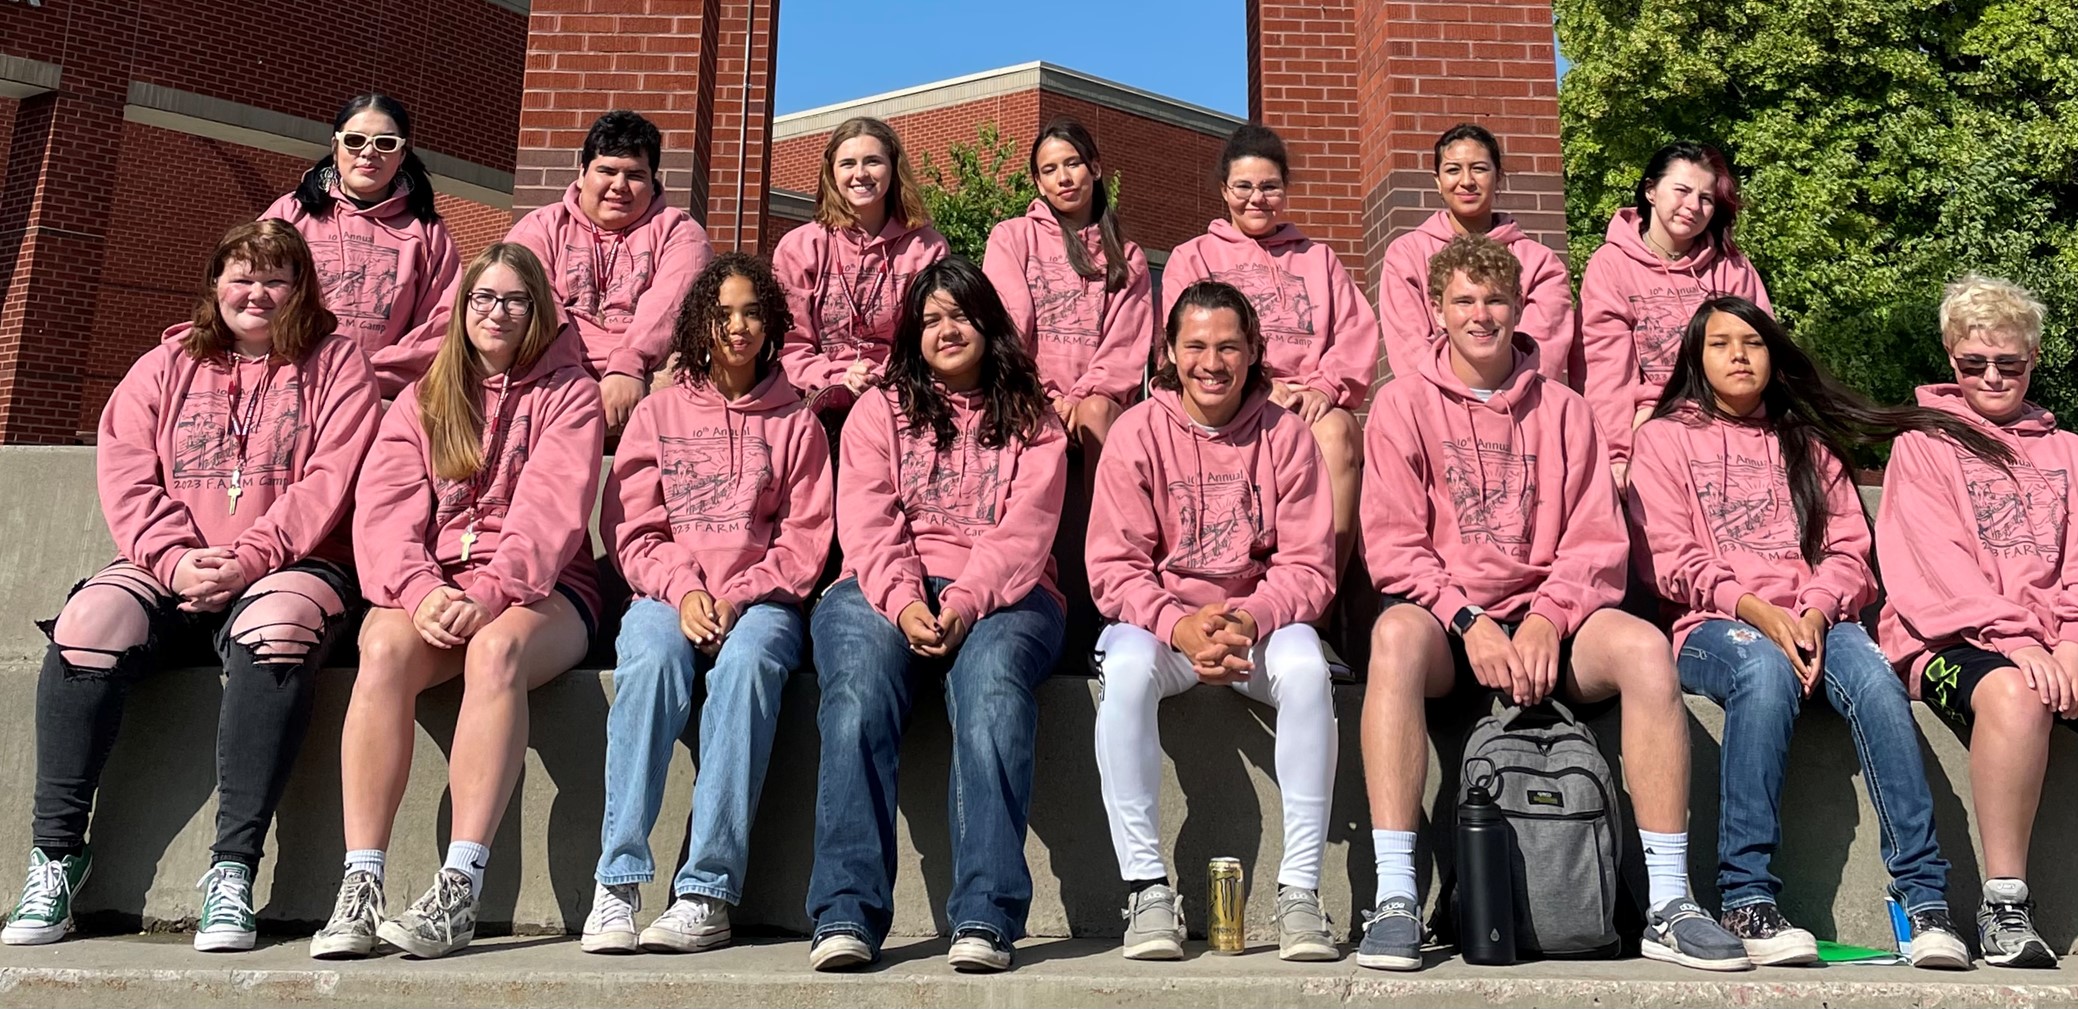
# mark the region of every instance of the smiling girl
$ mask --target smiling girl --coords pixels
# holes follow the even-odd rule
[[[1206,233],[1176,248],[1164,268],[1162,309],[1165,318],[1181,292],[1197,280],[1219,280],[1240,290],[1256,308],[1265,342],[1261,364],[1270,381],[1269,401],[1292,411],[1310,427],[1321,450],[1332,494],[1337,572],[1354,544],[1362,460],[1362,431],[1354,416],[1366,402],[1375,376],[1380,337],[1377,317],[1330,246],[1312,241],[1286,218],[1290,169],[1284,141],[1267,128],[1249,123],[1232,133],[1219,159],[1219,182],[1229,217],[1212,222]]]
[[[880,120],[862,117],[844,121],[832,134],[824,149],[814,222],[787,232],[772,253],[773,271],[787,291],[795,326],[786,334],[782,362],[789,379],[818,410],[842,412],[882,374],[911,284],[921,269],[947,256],[950,247],[930,223],[915,176],[895,132]]]
[[[1947,867],[1934,834],[1933,809],[1906,690],[1856,616],[1877,594],[1868,528],[1846,450],[1915,431],[1982,454],[2001,454],[1993,439],[1952,416],[1918,408],[1877,408],[1824,375],[1763,308],[1741,297],[1705,301],[1687,326],[1668,384],[1649,421],[1637,430],[1628,511],[1651,555],[1644,563],[1660,593],[1683,610],[1672,629],[1683,690],[1710,698],[1725,709],[1718,845],[1722,927],[1740,939],[1755,965],[1816,963],[1816,938],[1786,920],[1777,905],[1782,882],[1769,869],[1781,836],[1781,794],[1795,719],[1806,700],[1823,697],[1847,721],[1882,830],[1879,844],[1893,880],[1890,891],[1910,917],[1912,965],[1965,970],[1970,954],[1948,916]]]
[[[36,778],[29,877],[0,938],[9,945],[55,942],[72,930],[72,899],[92,866],[86,841],[100,776],[122,720],[128,688],[144,676],[210,659],[225,671],[217,745],[217,833],[194,947],[206,951],[251,949],[256,935],[253,888],[263,845],[310,721],[316,677],[358,597],[338,525],[349,509],[353,477],[375,433],[380,404],[373,375],[351,337],[336,334],[305,242],[288,224],[270,219],[233,228],[216,246],[191,323],[176,325],[128,371],[102,412],[95,455],[99,501],[120,556],[75,587],[56,619],[39,624],[51,638],[36,689]]]
[[[1052,672],[1060,650],[1065,618],[1048,548],[1054,540],[1065,486],[1065,439],[1018,334],[985,276],[971,262],[953,257],[926,268],[911,289],[885,377],[864,395],[844,426],[836,515],[845,576],[824,593],[811,618],[811,636],[821,693],[816,842],[807,906],[815,924],[810,964],[819,971],[859,966],[877,958],[892,919],[897,757],[913,695],[923,681],[943,681],[952,737],[952,880],[944,918],[955,926],[950,962],[960,970],[999,971],[1011,965],[1013,942],[1022,937],[1033,890],[1023,848],[1034,770],[1035,688]]]
[[[406,334],[426,324],[458,271],[458,252],[437,210],[431,178],[411,145],[411,120],[402,102],[373,92],[352,98],[334,116],[331,150],[304,175],[296,190],[277,200],[260,217],[281,219],[296,227],[310,245],[328,308],[340,319],[340,332],[355,339],[371,360],[385,396],[392,396],[419,373],[406,359]]]
[[[599,385],[585,373],[580,338],[561,318],[539,261],[522,245],[498,242],[476,258],[463,275],[446,337],[426,377],[405,391],[386,414],[356,489],[355,551],[371,609],[360,636],[361,662],[342,731],[341,754],[346,871],[331,919],[310,945],[313,957],[366,957],[378,938],[419,957],[441,957],[472,941],[490,841],[521,770],[528,733],[527,693],[571,668],[586,653],[601,603],[587,529],[597,490],[604,428]],[[415,701],[424,690],[460,676],[464,684],[449,757],[453,841],[431,887],[402,914],[384,921],[384,852],[412,765]]]
[[[1539,345],[1541,373],[1562,380],[1574,344],[1576,321],[1570,278],[1564,263],[1544,244],[1528,237],[1516,219],[1493,208],[1504,179],[1500,142],[1483,126],[1462,122],[1441,134],[1435,144],[1435,183],[1446,205],[1413,230],[1390,243],[1384,257],[1380,313],[1393,377],[1414,377],[1433,355],[1434,344],[1444,336],[1435,326],[1427,289],[1429,260],[1458,234],[1483,234],[1506,246],[1522,264],[1524,304],[1517,331],[1531,336]]]
[[[692,952],[731,941],[730,908],[742,899],[752,822],[765,776],[785,680],[801,659],[806,622],[801,611],[825,562],[833,530],[834,479],[825,432],[778,367],[779,339],[791,323],[784,293],[761,261],[735,252],[722,254],[697,278],[677,328],[677,382],[638,405],[614,458],[599,526],[635,594],[620,625],[605,761],[606,801],[592,910],[584,925],[582,947],[586,952]],[[650,841],[672,756],[703,680],[694,811],[686,860],[672,882],[673,903],[638,933],[639,885],[655,878]]]
[[[1648,417],[1674,367],[1684,328],[1699,304],[1718,295],[1742,297],[1773,313],[1761,276],[1734,244],[1733,227],[1740,205],[1737,180],[1723,155],[1714,147],[1682,141],[1660,148],[1650,159],[1636,187],[1634,206],[1619,210],[1608,226],[1606,243],[1591,256],[1582,280],[1580,341],[1569,371],[1571,383],[1588,401],[1597,418],[1618,487],[1623,487],[1630,458],[1633,429]]]

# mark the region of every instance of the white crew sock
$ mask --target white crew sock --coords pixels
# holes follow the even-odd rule
[[[1655,909],[1672,900],[1688,897],[1690,893],[1687,875],[1688,833],[1656,833],[1640,829],[1638,833],[1642,843],[1649,886],[1649,904]]]
[[[350,871],[365,871],[374,875],[379,883],[385,877],[385,851],[381,849],[359,849],[347,852],[345,858],[345,870]]]
[[[489,853],[488,847],[478,843],[458,840],[450,844],[444,867],[461,872],[469,878],[473,894],[480,894]]]
[[[1374,908],[1394,897],[1402,897],[1412,900],[1417,898],[1417,885],[1414,858],[1416,835],[1414,831],[1373,829],[1372,832],[1377,881]]]

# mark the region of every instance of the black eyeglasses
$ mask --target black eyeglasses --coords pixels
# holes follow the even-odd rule
[[[371,135],[357,132],[342,132],[335,133],[335,138],[347,151],[357,153],[371,144],[378,153],[388,154],[398,152],[406,142],[403,137],[392,134]]]
[[[499,296],[487,291],[474,291],[467,296],[467,304],[471,310],[481,315],[491,315],[495,311],[513,318],[523,318],[529,316],[532,310],[531,299],[525,295]]]
[[[1960,374],[1971,377],[1982,377],[1988,369],[1996,369],[2001,376],[2007,378],[2018,378],[2027,374],[2033,363],[2029,357],[2007,355],[1991,358],[1980,355],[1965,355],[1952,357],[1953,365]]]

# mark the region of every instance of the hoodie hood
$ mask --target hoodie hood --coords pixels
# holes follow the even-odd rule
[[[1227,423],[1216,428],[1206,428],[1190,416],[1180,393],[1176,390],[1155,389],[1150,398],[1161,406],[1164,414],[1179,428],[1203,440],[1233,442],[1243,441],[1264,423],[1263,413],[1270,400],[1266,391],[1252,390],[1245,394],[1243,401],[1236,413]]]
[[[1605,233],[1608,243],[1615,246],[1634,262],[1666,271],[1705,271],[1723,257],[1716,241],[1707,236],[1699,238],[1686,254],[1673,260],[1663,260],[1645,240],[1640,217],[1635,208],[1627,207],[1619,210],[1612,218]]]
[[[565,191],[562,202],[573,224],[599,237],[629,234],[646,226],[667,209],[668,205],[661,180],[656,180],[653,185],[652,197],[644,213],[631,223],[619,229],[607,230],[597,225],[583,210],[580,201],[580,182],[572,182]]]
[[[1918,406],[1941,411],[1972,423],[1995,435],[2008,436],[2042,435],[2057,431],[2056,416],[2051,412],[2030,401],[2025,402],[2020,416],[2002,424],[1994,423],[1972,409],[1962,395],[1960,386],[1954,383],[1937,383],[1919,387],[1914,391]]]
[[[1448,210],[1438,210],[1426,219],[1415,229],[1416,233],[1423,235],[1442,243],[1448,243],[1459,235],[1453,220],[1453,216]],[[1511,245],[1528,237],[1514,217],[1497,211],[1493,215],[1493,224],[1486,236],[1504,245]],[[1526,286],[1529,278],[1524,277]]]
[[[563,319],[560,324],[557,333],[541,356],[525,369],[516,368],[503,375],[488,376],[485,380],[485,389],[501,386],[516,388],[536,384],[564,368],[584,368],[585,360],[582,338],[569,320]]]
[[[1228,219],[1217,219],[1209,224],[1206,233],[1223,242],[1234,244],[1253,244],[1268,248],[1304,242],[1308,238],[1296,224],[1287,221],[1282,223],[1268,235],[1259,238],[1245,234]]]
[[[1491,412],[1512,414],[1539,379],[1540,350],[1534,339],[1518,331],[1510,336],[1515,358],[1512,369],[1506,380],[1483,402],[1465,381],[1459,378],[1451,364],[1451,348],[1447,338],[1436,343],[1432,356],[1421,373],[1422,378],[1442,391],[1445,396],[1471,407],[1483,408]]]
[[[750,390],[735,398],[725,398],[711,381],[697,384],[681,380],[676,384],[692,402],[703,408],[720,408],[741,413],[763,413],[783,409],[801,400],[800,394],[788,380],[782,370],[774,365],[763,379],[759,380]]]

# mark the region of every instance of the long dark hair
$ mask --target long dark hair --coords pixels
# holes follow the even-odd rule
[[[757,381],[762,381],[778,364],[784,337],[792,328],[793,320],[784,290],[764,261],[746,253],[733,251],[720,254],[697,276],[684,301],[673,331],[672,349],[676,359],[674,377],[697,387],[711,382],[715,336],[727,322],[719,303],[720,288],[729,277],[742,277],[752,284],[765,336],[764,343],[755,361]]]
[[[980,268],[961,256],[950,256],[925,268],[914,278],[906,296],[902,320],[894,335],[892,352],[879,385],[894,390],[912,435],[931,429],[937,450],[951,448],[956,433],[952,410],[922,353],[923,314],[929,298],[939,291],[947,292],[984,341],[979,388],[984,396],[979,441],[986,447],[1001,448],[1014,439],[1028,442],[1035,436],[1050,410],[1033,362],[998,295]]]
[[[1814,451],[1830,452],[1850,476],[1854,466],[1847,446],[1865,447],[1916,431],[1947,439],[1972,454],[2005,468],[2015,460],[2012,450],[1971,423],[1939,411],[1913,406],[1879,406],[1833,379],[1793,341],[1772,315],[1744,297],[1722,296],[1703,302],[1687,326],[1674,370],[1651,416],[1656,419],[1692,408],[1706,418],[1734,423],[1752,423],[1722,411],[1701,362],[1710,317],[1721,312],[1737,317],[1761,335],[1770,357],[1770,376],[1762,395],[1766,426],[1777,435],[1796,517],[1803,560],[1815,567],[1826,553],[1827,492]]]
[[[1122,290],[1128,282],[1127,262],[1118,218],[1110,206],[1108,189],[1103,178],[1094,177],[1090,208],[1091,221],[1098,225],[1105,262],[1101,268],[1091,261],[1081,241],[1056,207],[1047,202],[1061,228],[1067,261],[1077,274],[1087,280],[1103,275],[1107,293]],[[1050,140],[1059,140],[1070,145],[1085,165],[1095,165],[1101,157],[1094,138],[1080,122],[1071,118],[1058,118],[1045,125],[1034,140],[1028,158],[1028,170],[1035,184],[1039,176],[1037,157],[1042,145]]]
[[[1269,389],[1269,379],[1263,362],[1266,346],[1257,312],[1248,297],[1230,284],[1215,280],[1201,280],[1186,286],[1173,305],[1165,323],[1165,338],[1161,363],[1151,380],[1152,387],[1180,393],[1181,383],[1175,360],[1175,344],[1179,336],[1181,317],[1189,309],[1227,310],[1235,313],[1246,341],[1255,354],[1255,363],[1250,366],[1243,389],[1249,393]]]
[[[401,101],[380,93],[367,93],[352,98],[338,110],[332,125],[333,134],[343,130],[347,122],[362,111],[372,109],[389,117],[407,142],[402,163],[392,185],[405,191],[407,212],[417,220],[429,224],[439,219],[431,177],[413,146],[409,145],[412,133],[409,115]],[[328,217],[335,205],[331,189],[337,178],[337,167],[333,151],[335,140],[327,139],[327,153],[304,174],[294,194],[305,213],[317,218]]]
[[[1634,205],[1639,219],[1641,232],[1649,226],[1652,210],[1647,194],[1676,162],[1692,163],[1714,174],[1714,182],[1711,194],[1714,202],[1712,216],[1705,228],[1705,235],[1727,255],[1739,252],[1733,237],[1733,227],[1741,205],[1738,183],[1727,158],[1716,147],[1689,141],[1681,141],[1662,146],[1651,156],[1634,190]]]

